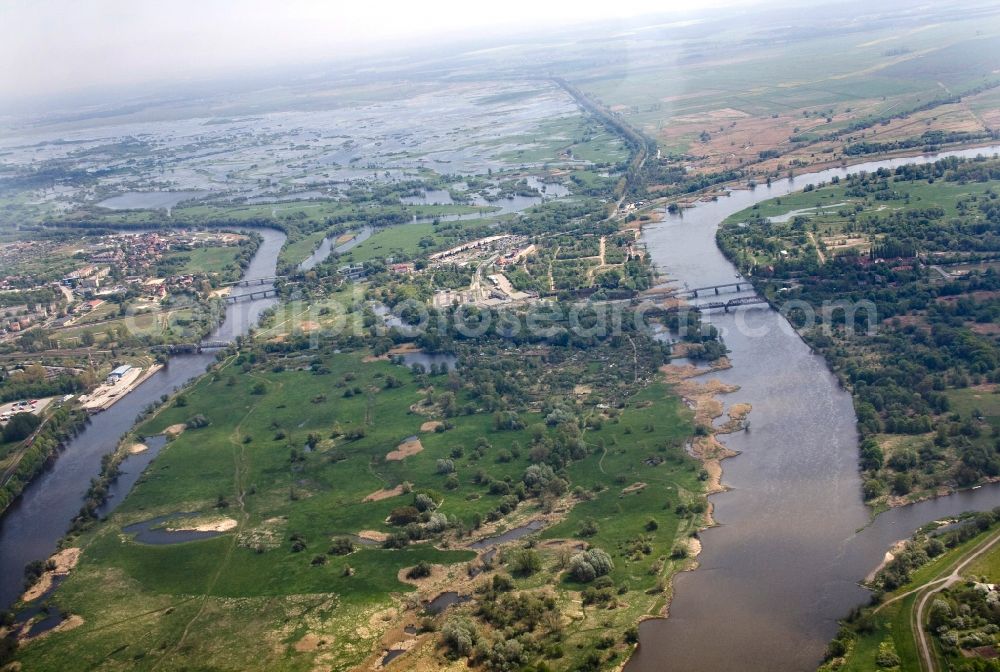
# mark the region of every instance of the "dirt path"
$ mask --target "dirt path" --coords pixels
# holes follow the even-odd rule
[[[587,273],[587,277],[588,281],[592,280],[596,273],[606,267],[606,236],[601,236],[599,240],[599,254],[595,257],[588,257],[588,259],[596,259],[599,263],[595,266],[588,268]]]
[[[627,336],[629,342],[633,350],[634,374],[634,383],[637,383],[639,379],[638,372],[638,368],[637,347],[634,341],[631,336]]]
[[[817,241],[813,233],[811,232],[807,232],[807,236],[810,241],[816,248],[817,253],[821,265],[826,263],[826,258]]]
[[[246,446],[242,439],[241,427],[248,418],[256,411],[259,403],[250,408],[237,425],[229,438],[233,448],[234,472],[233,480],[236,493],[236,501],[239,511],[238,518],[241,525],[247,523],[248,515],[245,506],[245,496],[244,479],[248,470]],[[231,535],[230,543],[203,595],[200,596],[201,604],[200,608],[188,622],[176,644],[171,649],[170,653],[165,654],[152,669],[157,670],[163,661],[170,659],[172,654],[180,650],[194,625],[204,613],[206,609],[215,586],[222,575],[227,569],[237,545],[237,535]],[[279,389],[283,387],[283,383],[277,382]]]
[[[924,626],[924,613],[928,602],[935,594],[961,580],[961,573],[965,568],[1000,541],[1000,530],[998,530],[980,545],[976,547],[957,564],[949,575],[931,582],[938,586],[928,591],[919,599],[916,609],[912,612],[911,625],[921,656],[921,666],[924,672],[937,672],[936,658],[933,653]],[[921,588],[926,589],[929,583]]]
[[[553,292],[555,291],[553,274],[552,270],[553,264],[559,253],[561,246],[557,245],[550,260],[548,267],[548,275],[549,291]]]

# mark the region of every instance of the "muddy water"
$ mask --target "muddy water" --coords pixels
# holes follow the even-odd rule
[[[750,402],[753,406],[750,431],[728,436],[724,442],[742,454],[723,463],[724,481],[733,490],[713,497],[717,527],[705,532],[699,570],[678,576],[669,619],[645,621],[640,628],[640,646],[627,667],[630,672],[661,671],[765,670],[772,672],[815,669],[839,619],[868,596],[856,583],[878,564],[888,546],[930,520],[966,510],[991,508],[1000,503],[1000,487],[992,486],[888,512],[863,530],[870,516],[861,499],[854,411],[849,394],[841,388],[822,360],[799,339],[780,315],[768,309],[708,316],[723,333],[734,368],[716,375],[722,380],[742,386],[739,391],[724,398],[724,403]],[[658,268],[691,287],[734,282],[737,272],[715,246],[715,229],[726,216],[758,202],[856,171],[931,161],[942,156],[994,155],[1000,147],[877,162],[778,181],[754,191],[737,191],[714,202],[706,202],[644,230],[644,239]]]
[[[203,373],[214,360],[214,354],[172,356],[167,365],[107,410],[94,416],[90,424],[70,442],[52,468],[33,481],[0,519],[0,609],[5,609],[17,599],[22,589],[23,568],[28,562],[49,557],[56,549],[56,543],[68,529],[69,522],[79,511],[91,479],[99,474],[102,456],[113,449],[121,436],[131,428],[139,412],[145,407]],[[227,307],[224,321],[208,340],[230,341],[256,324],[261,312],[276,302],[274,297],[232,304]],[[284,233],[269,229],[258,229],[263,239],[257,253],[244,273],[244,280],[274,276],[277,257],[285,239]],[[141,453],[123,462],[123,484],[131,485],[158,447],[151,445],[150,453]],[[127,487],[114,487],[111,491],[116,494],[100,512],[106,516],[127,493]]]

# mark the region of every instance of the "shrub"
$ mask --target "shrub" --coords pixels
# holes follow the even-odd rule
[[[587,551],[576,554],[570,559],[569,566],[570,573],[574,580],[583,583],[591,582],[596,578],[610,573],[614,568],[613,561],[606,552],[598,548],[593,548]]]
[[[585,537],[590,537],[595,535],[599,532],[599,527],[597,523],[594,519],[586,519],[581,525],[578,532],[578,536]]]
[[[353,552],[355,548],[354,544],[349,537],[339,537],[334,539],[328,553],[331,555],[347,555]]]
[[[441,630],[444,642],[452,654],[466,656],[471,653],[478,638],[478,633],[475,626],[469,619],[459,616],[449,618]]]
[[[509,562],[510,571],[515,574],[523,576],[529,576],[541,570],[542,568],[542,562],[538,553],[531,549],[521,549],[514,552]]]
[[[186,428],[191,429],[195,429],[204,427],[210,424],[208,420],[203,414],[198,414],[188,419],[185,424]]]
[[[424,493],[417,493],[414,498],[414,506],[419,512],[432,511],[436,508],[436,504],[431,497]]]
[[[424,561],[420,561],[418,564],[412,567],[407,571],[406,576],[407,578],[414,579],[424,578],[430,576],[432,572],[431,565]]]
[[[389,515],[389,522],[394,525],[403,526],[420,520],[420,513],[414,506],[404,506],[392,510]]]

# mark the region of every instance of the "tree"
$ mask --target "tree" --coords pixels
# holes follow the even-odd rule
[[[478,639],[478,633],[474,624],[467,617],[455,616],[448,619],[442,629],[443,640],[453,654],[465,656],[470,654]]]
[[[582,522],[578,532],[578,536],[585,537],[591,537],[597,534],[599,530],[599,527],[597,523],[594,519],[590,518]]]
[[[420,520],[420,513],[414,506],[404,506],[391,510],[389,517],[389,522],[394,525],[403,526]]]
[[[435,501],[428,495],[424,493],[417,493],[414,497],[414,507],[421,512],[428,511],[433,511],[436,507]]]
[[[521,549],[514,552],[509,562],[510,571],[514,574],[522,576],[529,576],[541,570],[542,568],[542,562],[538,553],[532,549]]]
[[[575,555],[569,561],[569,571],[574,580],[584,583],[590,582],[596,578],[610,573],[615,568],[612,559],[606,552],[598,548],[593,548]]]
[[[29,436],[41,423],[41,418],[34,414],[29,412],[21,412],[12,416],[3,430],[3,438],[4,442],[8,442],[19,441]]]

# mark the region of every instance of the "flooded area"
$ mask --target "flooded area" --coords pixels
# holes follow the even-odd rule
[[[96,206],[115,210],[140,209],[171,209],[179,203],[206,195],[205,191],[154,191],[152,192],[128,192],[108,198],[99,202]]]
[[[333,237],[328,237],[324,238],[318,247],[304,261],[299,264],[298,269],[302,271],[306,271],[310,270],[327,259],[332,254],[343,254],[349,251],[369,238],[374,231],[372,227],[366,226],[354,233],[352,238],[339,245],[335,245],[337,238]]]
[[[48,558],[56,549],[57,542],[66,532],[72,519],[80,509],[91,479],[100,473],[102,457],[113,450],[120,438],[131,429],[138,414],[150,404],[159,402],[161,395],[168,395],[202,374],[215,360],[214,354],[205,354],[172,356],[164,367],[107,410],[91,417],[90,423],[66,446],[53,466],[33,481],[0,519],[0,608],[6,608],[17,600],[22,591],[23,569],[31,561]],[[224,321],[207,340],[230,341],[256,324],[261,313],[277,301],[274,297],[228,304]],[[285,234],[272,229],[256,229],[263,239],[258,251],[244,273],[244,279],[266,278],[274,275],[278,254],[285,240]],[[123,474],[112,488],[113,496],[101,511],[104,516],[110,513],[124,497],[159,448],[154,438],[149,450],[129,457],[122,465]]]
[[[430,614],[435,615],[439,614],[451,606],[458,604],[462,604],[470,601],[471,597],[462,595],[454,591],[448,591],[440,594],[424,606],[424,610]]]
[[[851,396],[775,310],[706,314],[705,319],[722,331],[734,368],[711,375],[741,389],[720,399],[726,404],[752,403],[752,430],[726,436],[723,443],[742,454],[723,462],[723,482],[733,489],[712,497],[718,526],[704,532],[698,570],[678,575],[669,618],[644,621],[640,626],[640,646],[627,667],[629,672],[658,672],[664,669],[711,672],[729,669],[788,672],[815,668],[837,627],[837,620],[868,598],[858,582],[878,564],[889,546],[925,523],[971,509],[988,509],[1000,503],[1000,486],[990,486],[889,511],[869,525],[870,513],[862,502],[855,417]],[[698,205],[644,229],[643,237],[656,265],[677,281],[695,287],[733,282],[738,273],[716,247],[714,233],[722,219],[753,204],[849,173],[933,160],[944,156],[994,154],[1000,147],[981,149],[870,163],[783,180]]]
[[[536,520],[514,528],[498,535],[486,538],[473,543],[468,546],[470,549],[477,550],[486,549],[519,539],[539,531],[545,527],[545,522],[541,520]]]
[[[514,156],[519,151],[534,148],[540,143],[573,143],[571,126],[553,133],[552,122],[581,118],[581,112],[572,99],[552,83],[512,82],[455,82],[391,92],[386,98],[343,105],[328,103],[326,90],[307,90],[293,103],[266,110],[253,103],[241,109],[238,101],[224,101],[233,113],[223,118],[214,113],[220,101],[197,99],[165,120],[140,114],[120,116],[112,123],[93,126],[84,121],[24,129],[16,136],[0,136],[0,148],[9,162],[32,166],[49,161],[66,162],[85,170],[97,159],[110,170],[97,183],[45,194],[45,202],[60,210],[88,200],[112,209],[169,208],[186,199],[202,195],[204,202],[259,204],[342,197],[353,184],[420,179],[429,170],[438,174],[471,175],[518,166],[525,171],[541,170],[547,160],[526,161]],[[123,138],[142,139],[122,146],[121,155],[109,160],[105,147]],[[559,186],[547,185],[547,197],[558,196]],[[161,161],[169,161],[169,174],[160,172]],[[562,163],[588,165],[587,161],[565,159]],[[498,144],[496,138],[518,138]],[[109,191],[124,192],[105,199]],[[289,164],[297,168],[290,177]]]

